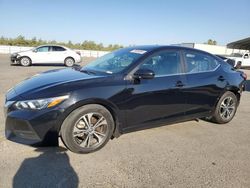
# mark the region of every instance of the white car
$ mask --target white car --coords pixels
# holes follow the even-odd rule
[[[29,66],[33,64],[42,64],[40,63],[51,64],[62,63],[66,66],[70,67],[74,65],[74,63],[78,63],[81,62],[81,58],[80,53],[63,46],[53,45],[42,45],[44,46],[39,46],[30,50],[26,51],[19,52],[17,53],[11,54],[11,62],[14,63],[19,63],[23,66]]]
[[[242,54],[244,55],[240,54],[232,54],[229,58],[233,59],[234,60],[235,60],[236,65],[238,65],[240,67],[250,67],[250,53],[248,52],[246,53]]]

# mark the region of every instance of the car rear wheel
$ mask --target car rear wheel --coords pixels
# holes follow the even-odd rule
[[[237,98],[235,94],[229,91],[225,92],[218,102],[213,116],[211,120],[214,122],[221,124],[224,124],[230,122],[233,118],[236,112],[238,104],[238,102]]]
[[[72,67],[73,66],[75,62],[74,59],[69,57],[70,58],[66,58],[64,62],[65,66],[70,67]]]
[[[26,66],[26,67],[31,65],[31,59],[28,57],[23,57],[20,59],[20,63],[22,66]]]
[[[61,128],[61,138],[67,148],[73,152],[78,153],[88,153],[96,151],[102,148],[110,139],[112,135],[114,128],[114,122],[112,116],[108,110],[104,107],[100,105],[92,104],[91,105],[87,105],[79,108],[73,111],[65,120]]]
[[[235,67],[236,69],[240,69],[242,64],[242,62],[238,61],[240,62],[237,62]]]

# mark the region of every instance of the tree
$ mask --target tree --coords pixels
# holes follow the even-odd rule
[[[210,39],[206,42],[204,43],[206,44],[213,45],[217,45],[217,41]]]
[[[67,44],[68,47],[71,48],[74,46],[71,41],[70,39]]]
[[[20,46],[18,45],[22,46],[25,46],[29,44],[27,40],[26,40],[24,36],[20,35],[15,39],[14,40],[14,45]]]
[[[37,41],[36,37],[33,37],[30,42],[31,46],[36,46],[37,45]]]
[[[38,39],[35,37],[34,37],[31,39],[25,39],[25,37],[21,35],[17,36],[19,37],[13,38],[6,38],[2,36],[0,38],[0,45],[8,45],[27,46],[37,46],[47,44],[57,44],[65,46],[67,46],[70,48],[76,49],[91,50],[95,50],[112,51],[123,47],[123,46],[116,44],[113,45],[111,44],[105,47],[102,43],[100,43],[98,44],[93,41],[89,40],[85,40],[84,42],[80,43],[73,43],[69,40],[68,42],[58,42],[54,40],[46,41],[47,40]]]
[[[50,44],[57,44],[57,41],[53,40],[49,41]]]
[[[0,44],[5,45],[6,43],[6,37],[5,39],[2,35],[0,39]]]

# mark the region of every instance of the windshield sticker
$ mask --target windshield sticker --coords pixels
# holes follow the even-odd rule
[[[139,50],[135,49],[130,51],[131,53],[142,54],[146,53],[148,51],[143,50]]]

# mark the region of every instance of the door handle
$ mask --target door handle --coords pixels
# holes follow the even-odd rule
[[[218,79],[220,81],[224,81],[225,79],[223,76],[219,76]]]
[[[178,87],[183,87],[184,85],[182,81],[177,81],[175,86]]]

